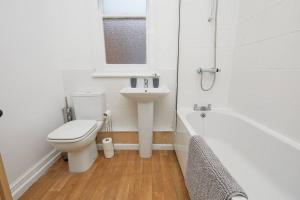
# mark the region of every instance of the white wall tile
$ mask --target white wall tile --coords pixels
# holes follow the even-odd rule
[[[236,53],[237,52],[235,61],[236,67],[274,68],[294,68],[299,66],[300,61],[299,57],[300,45],[300,30],[299,32],[295,32],[278,37],[263,41],[247,45],[242,46],[236,49]]]
[[[217,66],[222,70],[217,76],[214,88],[208,92],[203,92],[200,87],[200,76],[196,71],[198,67],[208,68],[212,67],[213,60],[214,24],[208,22],[208,18],[210,15],[211,1],[203,0],[190,0],[188,1],[183,1],[182,4],[181,36],[179,79],[179,107],[192,107],[193,103],[204,104],[212,103],[214,107],[222,107],[227,106],[229,84],[232,64],[233,54],[233,49],[235,46],[235,36],[238,10],[238,1],[234,0],[219,1],[217,45]],[[204,85],[208,87],[212,80],[212,76],[208,74],[204,74]]]
[[[277,37],[300,29],[300,12],[299,14],[300,2],[297,0],[282,0],[274,4],[263,11],[252,17],[242,21],[241,20],[239,24],[238,39],[237,44],[241,45],[255,42],[265,40],[269,38]]]
[[[234,72],[234,80],[232,88],[231,105],[234,109],[256,120],[272,129],[300,142],[299,132],[300,126],[298,114],[300,111],[300,91],[298,88],[300,82],[299,78],[300,74],[300,70],[268,70],[270,69],[262,70],[242,68]]]
[[[299,142],[300,142],[299,132],[300,130],[298,114],[300,110],[300,93],[298,87],[300,84],[300,59],[299,54],[300,50],[299,15],[300,2],[296,0],[270,0],[258,1],[240,1],[240,19],[237,29],[237,41],[238,45],[235,51],[232,80],[230,91],[230,106],[237,111],[242,113],[278,132]]]

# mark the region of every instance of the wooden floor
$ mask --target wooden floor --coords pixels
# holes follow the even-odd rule
[[[141,159],[138,154],[138,151],[117,151],[114,158],[110,159],[105,159],[102,152],[94,164],[87,172],[79,174],[72,174],[68,172],[68,164],[61,159],[40,179],[20,198],[23,200],[33,200],[76,199],[81,199],[88,200],[92,199],[103,200],[147,200],[151,199],[158,200],[162,199],[167,200],[182,200],[189,199],[182,174],[174,151],[154,151],[151,159]]]

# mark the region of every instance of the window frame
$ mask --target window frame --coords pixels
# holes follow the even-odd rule
[[[113,77],[115,73],[116,76],[122,76],[123,73],[124,75],[125,76],[131,76],[131,74],[142,74],[146,72],[150,72],[151,70],[150,65],[151,67],[150,54],[150,18],[149,16],[150,10],[149,8],[150,0],[146,0],[146,14],[145,16],[123,15],[119,16],[109,15],[105,15],[104,13],[104,9],[103,0],[98,0],[98,10],[100,22],[100,29],[101,33],[100,34],[102,42],[103,40],[103,44],[102,44],[104,49],[103,54],[103,60],[101,64],[101,69],[100,67],[95,71],[97,71],[95,76],[107,76],[112,75]],[[103,21],[106,19],[115,19],[117,18],[122,19],[126,18],[127,19],[145,19],[146,27],[146,64],[108,64],[106,61],[106,49],[105,44],[104,25]]]

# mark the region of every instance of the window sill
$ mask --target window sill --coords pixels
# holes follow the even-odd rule
[[[155,73],[158,77],[160,76],[159,74],[154,72],[150,73],[135,73],[127,72],[129,73],[115,72],[96,72],[92,74],[93,79],[94,78],[120,78],[137,77],[151,78],[155,77]]]

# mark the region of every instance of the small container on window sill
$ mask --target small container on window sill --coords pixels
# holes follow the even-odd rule
[[[136,77],[132,77],[131,76],[130,81],[131,88],[136,88],[137,84],[137,78]]]
[[[153,86],[154,88],[158,88],[159,86],[159,76],[158,78],[157,74],[154,74],[153,82]]]

